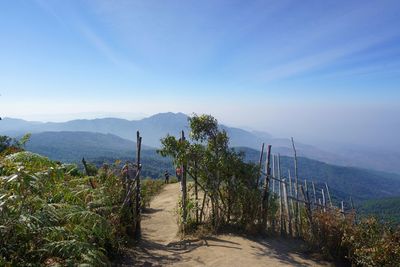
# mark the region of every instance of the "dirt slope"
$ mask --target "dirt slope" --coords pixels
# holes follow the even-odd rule
[[[142,221],[142,230],[143,238],[137,246],[127,251],[127,256],[123,261],[125,266],[214,266],[223,267],[244,266],[248,267],[267,266],[331,266],[330,264],[311,259],[310,256],[305,255],[295,250],[300,246],[295,242],[276,239],[264,239],[252,240],[238,236],[228,235],[221,235],[208,238],[205,240],[181,240],[177,235],[178,230],[177,223],[176,209],[179,192],[179,184],[171,184],[166,186],[160,194],[154,198],[151,203],[151,207],[144,215]]]

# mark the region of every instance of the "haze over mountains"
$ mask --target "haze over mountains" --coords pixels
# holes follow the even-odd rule
[[[27,150],[37,153],[62,162],[79,163],[83,156],[90,162],[100,165],[106,162],[111,163],[118,159],[123,161],[135,159],[136,143],[132,141],[110,134],[95,133],[87,132],[74,132],[62,131],[60,132],[45,132],[32,134],[30,141],[26,145]],[[323,188],[326,182],[329,184],[332,195],[336,200],[349,200],[350,196],[357,202],[369,199],[373,199],[400,196],[400,175],[393,174],[351,167],[341,167],[302,157],[299,157],[299,178],[306,179],[310,182],[314,181],[319,188]],[[169,170],[170,173],[174,173],[174,166],[170,158],[164,158],[159,155],[154,148],[144,146],[142,150],[143,175],[155,178],[162,177],[165,170]],[[245,152],[246,160],[253,162],[258,162],[260,151],[246,147],[238,147],[235,149]],[[281,168],[283,172],[283,176],[287,177],[289,169],[294,174],[293,163],[293,158],[281,156]]]
[[[129,120],[114,118],[110,118],[87,120],[75,120],[64,122],[32,122],[18,119],[6,118],[0,123],[0,133],[14,136],[18,136],[28,132],[34,133],[68,131],[71,132],[87,132],[108,134],[112,134],[121,138],[133,141],[135,137],[135,131],[140,130],[143,137],[143,144],[150,147],[157,148],[160,144],[160,139],[168,134],[177,136],[181,130],[187,130],[188,126],[187,115],[180,113],[160,113],[140,120]],[[324,150],[314,146],[296,142],[299,155],[312,159],[344,166],[353,166],[391,172],[400,173],[400,153],[385,151],[372,151],[366,148],[346,146],[344,147],[332,147],[328,150]],[[292,156],[293,152],[289,138],[276,138],[265,132],[249,131],[238,128],[230,127],[222,125],[221,127],[227,131],[230,137],[230,145],[234,147],[247,147],[260,150],[261,143],[271,144],[275,153]],[[120,144],[121,148],[129,144],[122,140],[114,142]]]

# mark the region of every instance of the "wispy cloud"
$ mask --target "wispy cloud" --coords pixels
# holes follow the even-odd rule
[[[87,24],[81,21],[77,20],[75,23],[76,28],[85,39],[99,52],[107,59],[118,67],[130,70],[136,72],[140,70],[134,63],[126,59],[115,50],[98,34]]]
[[[347,44],[337,46],[330,49],[327,49],[321,52],[296,59],[258,73],[258,78],[264,81],[273,81],[291,77],[333,63],[342,58],[364,50],[387,41],[395,37],[400,36],[400,32],[386,31],[378,35],[376,34],[365,36],[355,41],[350,42]]]
[[[141,69],[138,66],[119,53],[99,34],[81,17],[79,16],[79,12],[74,12],[74,14],[70,16],[66,16],[57,11],[50,3],[42,0],[35,0],[36,3],[46,12],[56,19],[61,25],[71,27],[75,30],[88,42],[104,57],[112,63],[118,67],[131,71],[137,72]]]

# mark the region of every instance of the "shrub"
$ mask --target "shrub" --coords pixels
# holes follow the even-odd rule
[[[135,223],[134,214],[120,209],[126,194],[123,184],[123,178],[118,164],[101,168],[96,176],[83,176],[76,165],[62,165],[39,155],[28,152],[19,152],[0,159],[0,266],[35,266],[45,264],[56,264],[72,266],[83,264],[91,266],[104,266],[109,265],[111,259],[119,253],[119,249],[129,238],[127,229]],[[142,185],[142,194],[145,204],[161,187],[162,181],[145,180]]]
[[[343,237],[344,244],[350,248],[349,253],[349,259],[357,265],[368,266],[397,266],[400,262],[400,229],[392,228],[385,224],[380,223],[374,218],[367,218],[369,219],[364,219],[358,224],[348,229]]]

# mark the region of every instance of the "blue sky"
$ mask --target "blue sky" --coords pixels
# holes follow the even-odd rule
[[[188,1],[149,0],[143,1],[124,1],[92,0],[73,1],[16,0],[0,2],[0,115],[41,120],[62,120],[85,117],[115,116],[133,118],[168,111],[211,113],[227,124],[269,131],[276,135],[295,135],[306,140],[322,139],[364,143],[376,142],[380,139],[395,138],[400,128],[400,1],[375,1],[236,1],[232,0]]]

